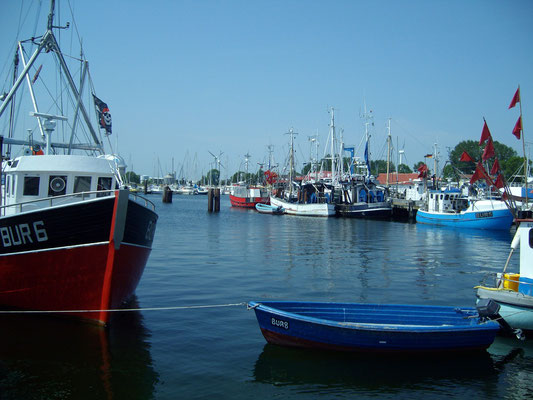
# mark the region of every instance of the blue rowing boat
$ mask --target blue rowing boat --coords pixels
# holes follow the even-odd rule
[[[251,301],[247,306],[254,310],[262,333],[268,343],[287,346],[357,352],[378,352],[391,353],[414,352],[464,351],[483,350],[490,346],[500,328],[498,323],[489,319],[481,318],[476,308],[466,307],[411,305],[391,305],[343,303],[297,302],[285,302],[275,301],[257,302]]]

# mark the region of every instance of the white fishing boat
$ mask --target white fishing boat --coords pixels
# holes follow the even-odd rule
[[[533,333],[533,219],[526,219],[516,221],[519,225],[511,244],[511,250],[502,273],[496,274],[493,286],[477,286],[477,297],[480,299],[492,299],[500,305],[500,314],[505,321],[514,329],[520,329],[526,332]],[[513,254],[520,247],[519,266],[518,271],[508,273],[507,268]]]
[[[289,170],[289,175],[287,185],[275,188],[270,196],[270,205],[277,207],[282,207],[288,215],[308,216],[317,217],[329,217],[335,215],[335,205],[333,202],[333,192],[331,187],[319,182],[310,183],[303,185],[293,183],[294,169],[294,136],[296,134],[291,128],[288,133],[290,137]]]
[[[292,215],[320,217],[330,217],[335,215],[335,205],[327,200],[330,198],[323,196],[324,192],[319,189],[322,185],[318,184],[303,185],[300,193],[311,193],[307,200],[303,199],[303,195],[299,195],[300,201],[297,196],[292,202],[287,198],[270,195],[270,204],[275,207],[280,207],[285,210],[285,214]],[[308,188],[313,188],[308,190]]]

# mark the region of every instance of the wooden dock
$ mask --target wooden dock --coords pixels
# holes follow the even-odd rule
[[[422,203],[421,201],[410,200],[393,198],[391,202],[392,204],[392,212],[393,218],[398,219],[415,219],[416,214]]]

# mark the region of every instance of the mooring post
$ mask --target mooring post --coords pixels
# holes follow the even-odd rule
[[[164,187],[163,193],[163,197],[162,199],[163,203],[172,203],[172,197],[173,193],[169,186],[168,185]]]
[[[214,197],[214,210],[215,212],[219,212],[220,210],[220,190],[221,189],[217,188],[213,191],[215,192]]]
[[[211,188],[209,189],[208,190],[208,212],[212,212],[213,210],[213,195],[214,197],[213,189]]]

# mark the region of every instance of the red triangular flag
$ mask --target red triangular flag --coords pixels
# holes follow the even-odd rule
[[[509,110],[510,109],[514,107],[515,107],[516,103],[520,102],[520,88],[518,88],[514,95],[512,100],[509,106]]]
[[[494,147],[493,144],[492,139],[489,138],[489,139],[486,146],[485,147],[482,157],[482,160],[485,161],[492,157],[494,157],[495,153]]]
[[[496,158],[493,165],[491,170],[490,173],[492,175],[496,175],[500,169],[500,167],[498,159]]]
[[[504,183],[503,178],[501,174],[499,174],[495,182],[495,186],[499,189],[503,188],[504,187]]]
[[[481,136],[479,143],[479,145],[482,145],[485,141],[491,137],[491,135],[488,127],[486,122],[485,120]]]
[[[518,140],[519,138],[520,140],[522,128],[521,116],[519,116],[519,117],[512,132]]]
[[[482,162],[478,162],[476,169],[474,173],[471,178],[470,183],[471,184],[475,183],[478,180],[484,178],[485,174],[484,173],[484,169],[481,163]]]
[[[421,164],[418,168],[419,173],[418,178],[425,178],[427,175],[428,168],[426,164]]]
[[[464,150],[461,156],[459,161],[464,162],[474,162],[474,161],[469,154],[465,151]]]

